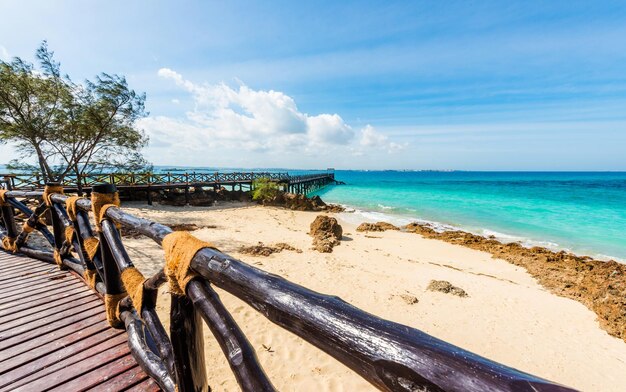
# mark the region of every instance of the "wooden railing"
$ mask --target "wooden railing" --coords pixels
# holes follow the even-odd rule
[[[121,186],[129,186],[163,184],[216,184],[239,183],[249,183],[261,178],[265,178],[279,182],[289,182],[291,178],[300,180],[308,176],[291,176],[285,172],[215,172],[211,173],[201,172],[175,173],[169,172],[165,173],[118,173],[92,174],[80,177],[80,182],[83,187],[90,187],[94,185],[106,183]],[[35,174],[0,174],[0,180],[4,181],[10,189],[32,190],[43,189],[45,182],[41,175]],[[66,187],[77,187],[77,176],[71,175],[63,178],[62,185]],[[318,173],[310,176],[319,176]]]
[[[212,248],[203,248],[191,259],[190,268],[197,275],[188,284],[183,295],[171,294],[170,330],[167,334],[155,310],[159,287],[168,280],[163,270],[142,282],[143,305],[137,310],[128,296],[119,303],[118,312],[129,337],[129,344],[132,354],[143,369],[166,391],[206,391],[210,381],[206,378],[202,332],[202,322],[206,323],[220,345],[242,390],[247,391],[270,391],[275,390],[257,359],[255,351],[214,290],[213,285],[235,295],[273,322],[319,348],[343,363],[379,389],[389,391],[573,391],[568,388],[499,364],[433,337],[417,329],[382,319],[359,309],[334,296],[321,294],[259,269]],[[90,256],[87,244],[95,236],[88,213],[92,208],[92,201],[80,198],[75,204],[77,208],[74,220],[70,219],[66,209],[67,195],[51,194],[49,206],[44,202],[40,191],[10,191],[4,194],[6,204],[1,207],[0,241],[11,237],[15,252],[53,263],[56,257],[63,268],[69,268],[81,276],[87,276],[86,271],[94,271],[96,280],[90,285],[101,295],[124,296],[125,290],[120,274],[133,267],[117,227],[130,228],[160,244],[172,231],[169,227],[129,214],[119,207],[108,208],[101,223],[101,230],[95,234],[99,242],[96,253]],[[15,209],[28,217],[27,225],[37,229],[47,240],[54,251],[36,249],[27,245],[28,232],[19,230],[15,220]],[[92,190],[101,194],[113,194],[116,190],[114,185],[95,185]],[[31,211],[24,200],[36,200],[36,207]],[[47,226],[42,219],[49,210],[51,225]],[[71,238],[66,238],[65,234],[68,227],[73,228]]]

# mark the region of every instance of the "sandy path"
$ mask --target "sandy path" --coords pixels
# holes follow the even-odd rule
[[[311,238],[307,233],[309,225],[318,214],[252,206],[233,208],[187,208],[158,206],[152,207],[135,204],[128,211],[164,223],[195,223],[201,226],[211,226],[193,232],[199,238],[213,242],[222,250],[251,264],[314,290],[339,296],[350,303],[378,316],[417,328],[446,341],[505,364],[586,391],[623,391],[626,384],[626,343],[609,335],[598,327],[595,314],[578,302],[553,295],[541,287],[524,269],[491,257],[486,253],[403,232],[358,233],[353,226],[341,220],[342,214],[337,215],[344,228],[345,240],[329,255],[310,250]],[[287,391],[340,391],[373,390],[370,385],[337,361],[300,339],[276,326],[236,298],[218,289],[220,296],[255,348],[263,366],[277,389]],[[207,364],[211,386],[220,391],[238,391],[237,384],[217,344],[205,327]],[[162,251],[148,239],[125,239],[131,258],[145,274],[154,273],[163,265]],[[264,258],[237,253],[241,245],[255,245],[258,240],[267,243],[286,242],[302,250],[302,254],[287,250]],[[470,294],[466,298],[425,290],[431,279],[447,280]],[[167,321],[168,307],[166,295],[160,297],[159,310],[162,319]],[[401,295],[415,296],[420,302],[410,305]]]

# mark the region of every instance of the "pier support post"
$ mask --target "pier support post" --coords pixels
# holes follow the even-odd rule
[[[148,185],[147,190],[147,202],[149,206],[153,205],[152,195],[150,185]]]

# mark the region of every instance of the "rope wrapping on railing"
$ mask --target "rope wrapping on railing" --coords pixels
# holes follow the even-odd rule
[[[64,194],[64,189],[62,185],[46,185],[44,189],[44,192],[42,197],[47,206],[50,207],[52,206],[52,201],[50,198],[51,195],[56,193],[57,194]]]
[[[6,193],[10,191],[4,189],[0,189],[0,206],[4,206],[8,205],[7,201],[6,200]]]
[[[97,238],[91,236],[82,239],[82,250],[83,254],[89,261],[93,262],[95,256],[99,248],[99,242]],[[78,196],[70,196],[65,201],[65,205],[68,216],[73,225],[76,225],[78,219],[77,217],[79,209],[77,203],[85,198]],[[84,279],[90,288],[95,289],[97,281],[97,273],[92,263],[88,263],[83,274]],[[72,235],[76,235],[76,230],[73,226],[66,228],[66,239],[71,242]],[[79,237],[79,244],[81,239]]]
[[[118,294],[105,294],[104,297],[106,317],[109,324],[114,328],[123,328],[124,324],[120,317],[119,304],[129,294],[125,293],[120,293]]]
[[[143,307],[144,285],[146,279],[143,274],[134,267],[124,269],[121,273],[121,279],[128,294],[136,310],[140,314]]]
[[[162,245],[164,250],[166,263],[164,271],[167,277],[171,292],[177,295],[185,295],[187,285],[191,280],[197,276],[190,268],[191,261],[198,252],[205,248],[209,248],[216,249],[213,244],[199,240],[188,232],[184,231],[178,231],[167,235],[163,240]]]
[[[65,200],[66,211],[70,220],[74,223],[77,219],[77,213],[78,211],[77,202],[84,198],[77,196],[70,196]]]
[[[102,231],[101,223],[106,217],[106,212],[108,208],[115,207],[120,207],[120,201],[118,192],[112,193],[104,193],[92,192],[91,197],[92,210],[94,214],[94,218],[96,226],[97,231]]]
[[[30,220],[26,220],[23,224],[22,226],[22,230],[26,233],[30,234],[31,233],[36,229],[36,226],[31,226],[31,224]]]
[[[83,278],[90,288],[95,290],[97,281],[97,273],[95,270],[86,268],[83,274]]]
[[[5,236],[2,240],[2,246],[5,250],[10,252],[15,253],[19,250],[18,249],[16,245],[16,238],[14,237]]]
[[[99,241],[97,238],[93,237],[89,237],[84,239],[83,240],[83,245],[86,253],[88,257],[91,261],[93,261],[95,256],[97,253],[99,249]]]

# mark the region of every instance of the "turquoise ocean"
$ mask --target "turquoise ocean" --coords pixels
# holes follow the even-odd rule
[[[543,246],[555,250],[566,250],[581,255],[587,255],[604,260],[613,259],[626,262],[626,172],[494,172],[384,171],[336,171],[336,178],[348,185],[331,186],[317,192],[326,202],[339,203],[353,208],[356,212],[343,215],[356,223],[363,221],[388,221],[399,225],[415,221],[432,224],[436,229],[459,229],[487,236],[493,236],[504,242],[518,241],[527,246]]]

